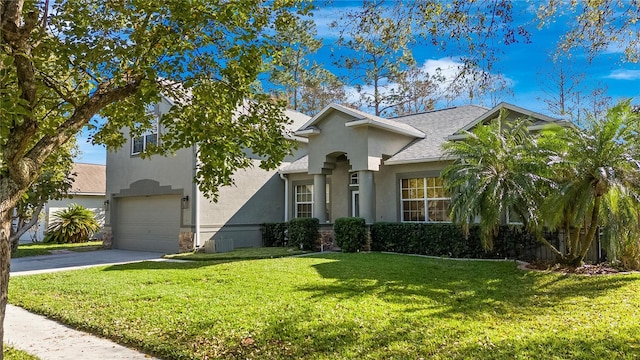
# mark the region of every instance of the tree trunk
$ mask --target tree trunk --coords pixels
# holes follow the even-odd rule
[[[4,320],[8,296],[8,287],[10,268],[11,251],[10,246],[11,216],[10,210],[14,207],[5,208],[4,200],[0,205],[0,255],[0,360],[3,359]]]
[[[12,253],[16,251],[18,247],[20,237],[35,225],[39,220],[39,216],[44,206],[44,203],[41,203],[33,210],[32,215],[27,224],[21,225],[18,228],[15,233],[12,234],[10,239],[11,245],[11,249]],[[20,224],[24,223],[20,220]]]
[[[555,254],[557,258],[561,259],[565,259],[564,254],[563,254],[543,236],[541,232],[537,232],[533,235],[536,237],[537,241],[544,245],[548,248]]]
[[[569,239],[571,244],[571,250],[569,253],[569,257],[574,258],[578,256],[579,251],[578,247],[579,239],[582,228],[581,226],[571,228],[572,232]]]
[[[14,207],[17,205],[20,198],[24,193],[29,184],[25,186],[21,186],[8,177],[0,175],[0,360],[3,360],[4,321],[8,295],[8,286],[10,270],[11,252],[10,235],[11,237],[11,222]],[[34,175],[31,180],[35,179]]]
[[[601,201],[602,200],[601,196],[596,196],[594,200],[594,205],[592,211],[589,227],[584,239],[581,243],[581,247],[578,259],[580,265],[582,264],[587,253],[590,247],[593,242],[598,225],[599,212]]]

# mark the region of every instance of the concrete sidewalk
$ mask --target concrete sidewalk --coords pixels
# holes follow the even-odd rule
[[[7,305],[4,326],[4,339],[5,343],[17,349],[23,350],[44,360],[129,359],[157,359],[138,351],[124,347],[111,341],[83,332],[75,330],[69,327],[41,316],[33,314],[17,306]],[[160,253],[119,250],[101,250],[89,252],[64,252],[59,254],[12,259],[11,266],[11,277],[17,276],[71,270],[96,266],[111,265],[142,261],[165,261]]]
[[[138,351],[130,349],[110,341],[71,328],[41,316],[33,314],[17,306],[7,305],[4,326],[5,332],[4,339],[5,343],[17,349],[23,350],[43,360],[56,360],[60,359],[71,360],[104,359],[157,359]]]

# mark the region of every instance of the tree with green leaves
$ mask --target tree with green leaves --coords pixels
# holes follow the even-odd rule
[[[535,218],[539,200],[538,193],[544,179],[538,176],[531,176],[536,172],[539,162],[533,155],[531,150],[536,145],[529,129],[530,121],[526,119],[513,120],[508,118],[508,111],[502,109],[498,118],[485,125],[480,124],[472,131],[465,131],[466,138],[459,141],[452,141],[445,144],[445,152],[456,159],[441,172],[445,188],[451,197],[450,209],[452,222],[461,223],[466,233],[470,225],[478,222],[480,229],[480,237],[484,247],[489,250],[507,211],[516,212],[526,225],[529,219]]]
[[[311,20],[305,20],[299,22],[297,26],[279,34],[281,43],[288,45],[283,52],[280,64],[271,71],[270,76],[270,82],[277,86],[276,93],[287,100],[288,107],[294,110],[298,111],[300,106],[300,88],[311,76],[311,70],[312,64],[309,59],[311,55],[315,54],[322,45],[322,40],[316,38],[317,34],[315,23]]]
[[[364,2],[362,12],[354,11],[346,13],[339,22],[335,22],[332,26],[340,29],[341,35],[337,43],[338,47],[343,49],[334,64],[349,71],[351,80],[360,97],[360,106],[371,108],[374,114],[378,116],[390,110],[397,104],[402,102],[401,95],[394,86],[394,80],[401,76],[402,72],[416,63],[409,48],[413,40],[411,27],[403,23],[407,20],[401,17],[402,13],[395,8],[383,8],[376,2]]]
[[[413,114],[433,110],[437,101],[443,96],[441,89],[446,79],[440,73],[430,74],[414,64],[398,74],[394,79],[396,83],[399,102],[392,109],[394,114],[399,116],[409,114]]]
[[[335,75],[321,64],[309,59],[322,47],[322,39],[318,39],[315,22],[311,20],[302,20],[294,27],[278,35],[278,41],[286,45],[278,65],[271,70],[269,81],[276,86],[275,93],[278,97],[286,99],[288,108],[310,115],[314,115],[331,102],[345,103],[347,99],[343,82]]]
[[[297,110],[305,114],[312,116],[320,112],[323,108],[332,103],[337,103],[349,105],[343,81],[331,72],[319,66],[317,66],[311,69],[311,75],[301,84],[300,93],[300,102]]]
[[[640,4],[636,1],[607,0],[595,1],[573,1],[569,2],[554,0],[548,0],[537,4],[537,19],[541,27],[553,22],[560,16],[570,16],[574,21],[568,22],[570,28],[559,40],[558,53],[567,53],[575,49],[582,49],[590,59],[611,47],[618,47],[623,49],[626,61],[636,63],[640,60],[640,33],[639,29],[640,9]]]
[[[633,111],[628,99],[609,109],[603,117],[589,116],[585,128],[569,127],[553,134],[543,133],[539,140],[540,146],[545,147],[549,155],[544,158],[551,177],[557,185],[557,191],[550,193],[542,207],[542,222],[538,226],[547,225],[564,228],[568,240],[566,253],[562,257],[564,261],[576,265],[582,263],[600,227],[604,229],[605,240],[614,247],[628,241],[629,237],[638,236],[638,231],[629,232],[640,224],[638,213],[640,206],[640,144],[637,137],[640,126],[640,114]]]
[[[14,209],[14,222],[16,227],[11,235],[11,248],[12,252],[17,250],[20,237],[35,225],[39,220],[39,216],[45,204],[51,200],[59,200],[66,196],[71,187],[74,180],[72,172],[73,166],[73,159],[77,153],[76,139],[74,138],[62,146],[55,149],[54,153],[46,159],[40,175],[23,196],[18,204]]]
[[[165,96],[173,100],[175,106],[159,120],[168,131],[154,151],[169,152],[196,145],[201,159],[195,179],[204,193],[214,198],[219,185],[231,184],[234,171],[251,165],[244,152],[248,149],[265,158],[259,166],[271,169],[276,167],[292,147],[284,131],[287,120],[282,105],[256,87],[257,76],[279,59],[284,49],[276,40],[277,34],[294,26],[299,16],[307,13],[309,5],[297,0],[271,2],[256,0],[233,2],[190,1],[188,6],[179,0],[161,1],[64,0],[53,3],[31,0],[1,0],[0,6],[0,154],[0,323],[4,321],[9,275],[11,215],[13,209],[42,173],[44,165],[54,152],[87,126],[93,131],[93,140],[112,148],[120,146],[126,141],[121,129],[130,128],[134,137],[151,126],[153,120],[147,109]],[[97,114],[108,120],[100,126],[89,122]],[[0,328],[0,344],[4,329]]]
[[[629,100],[610,108],[605,117],[591,117],[586,128],[571,126],[562,127],[554,126],[536,133],[529,132],[526,120],[506,121],[504,114],[487,125],[479,125],[462,140],[446,144],[447,153],[457,159],[442,171],[445,186],[451,195],[451,219],[467,228],[471,223],[479,222],[483,244],[489,249],[507,210],[518,214],[526,229],[555,253],[561,262],[577,266],[582,263],[600,227],[612,248],[629,248],[629,243],[638,242],[640,218],[640,143],[636,137],[640,126],[640,114],[633,111]],[[562,251],[544,238],[544,228],[564,230],[566,250]]]

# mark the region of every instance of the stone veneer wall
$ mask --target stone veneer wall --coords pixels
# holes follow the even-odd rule
[[[319,230],[321,248],[319,249],[322,251],[339,251],[340,249],[336,246],[334,234],[333,225],[323,225],[320,225]]]
[[[110,226],[105,226],[102,231],[102,247],[106,249],[111,249],[113,244],[113,234]]]
[[[179,239],[179,252],[189,252],[193,251],[194,246],[193,239],[193,232],[188,231],[186,232],[180,232]]]

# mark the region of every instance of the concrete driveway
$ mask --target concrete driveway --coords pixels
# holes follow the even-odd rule
[[[18,258],[11,260],[11,276],[15,276],[54,272],[82,268],[105,265],[111,265],[152,260],[162,261],[162,253],[113,249],[111,250],[104,250],[81,252],[65,251],[54,254],[38,256]]]

